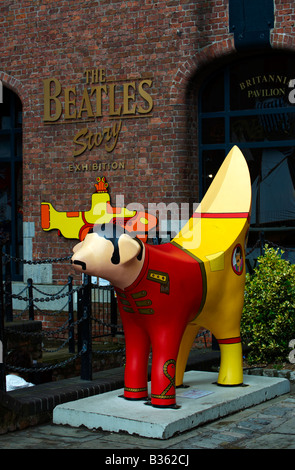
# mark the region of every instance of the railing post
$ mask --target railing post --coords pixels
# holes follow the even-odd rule
[[[77,320],[78,324],[77,331],[77,345],[78,351],[81,351],[82,347],[83,340],[82,335],[82,323],[81,321],[83,317],[83,286],[78,290],[77,295]]]
[[[11,261],[9,258],[6,260],[5,267],[5,279],[4,283],[5,287],[5,318],[7,322],[12,322],[13,320],[13,315],[12,298],[12,294],[11,273]]]
[[[84,275],[83,298],[82,305],[83,303],[83,320],[81,324],[82,340],[82,345],[83,353],[81,357],[81,380],[92,380],[92,341],[91,308],[91,277],[88,275]]]
[[[75,353],[75,343],[74,332],[74,328],[72,325],[74,321],[73,299],[73,292],[72,294],[73,286],[73,278],[72,276],[68,276],[68,293],[69,293],[68,297],[69,303],[68,310],[68,314],[69,332],[68,330],[69,338],[69,353]]]
[[[29,320],[34,320],[34,311],[33,294],[33,281],[30,277],[27,281],[28,290],[29,306]]]
[[[0,256],[0,390],[6,391],[6,386],[5,365],[4,342],[4,303],[3,294],[4,296],[3,289],[3,267],[2,260],[3,254],[2,250],[4,245],[0,244],[0,251],[1,249]]]

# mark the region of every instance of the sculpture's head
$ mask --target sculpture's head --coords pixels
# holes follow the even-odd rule
[[[118,267],[127,266],[133,260],[141,261],[143,253],[143,244],[139,239],[131,237],[120,227],[113,224],[104,224],[102,225],[95,225],[91,231],[86,236],[84,240],[76,245],[73,249],[74,254],[71,260],[72,265],[77,272],[83,273],[113,281],[117,276]]]

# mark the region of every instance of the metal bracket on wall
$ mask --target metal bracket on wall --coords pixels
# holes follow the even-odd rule
[[[266,48],[270,47],[270,31],[274,26],[274,4],[273,0],[260,0],[258,3],[257,0],[229,0],[229,31],[234,34],[235,47],[237,51],[254,48]]]

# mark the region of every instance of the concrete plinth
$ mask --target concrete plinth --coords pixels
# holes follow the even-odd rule
[[[53,411],[53,423],[58,424],[69,425],[75,427],[84,426],[90,429],[101,429],[105,431],[118,432],[123,431],[128,433],[150,438],[167,439],[180,432],[186,431],[208,422],[263,402],[290,391],[290,384],[287,379],[252,376],[245,376],[243,386],[235,387],[221,387],[216,384],[218,373],[191,371],[184,374],[184,384],[190,387],[177,389],[177,403],[181,407],[177,409],[161,409],[146,405],[144,401],[128,401],[121,397],[123,389],[114,391],[59,405]]]

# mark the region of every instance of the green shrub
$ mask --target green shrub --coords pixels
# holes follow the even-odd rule
[[[288,346],[290,340],[295,338],[295,266],[282,258],[283,251],[277,249],[269,248],[266,244],[264,255],[258,258],[258,264],[252,275],[246,274],[245,299],[241,324],[241,329],[242,339],[244,343],[249,345],[251,350],[247,358],[249,363],[257,363],[261,362],[266,363],[286,361],[290,350]]]

